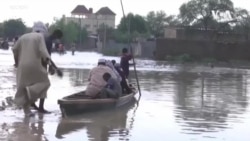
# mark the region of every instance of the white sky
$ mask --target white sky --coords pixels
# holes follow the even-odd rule
[[[70,15],[70,12],[78,5],[84,5],[88,8],[92,7],[95,13],[101,7],[107,6],[113,11],[117,14],[116,19],[116,25],[119,24],[120,19],[122,16],[122,11],[120,3],[120,0],[42,0],[38,0],[40,1],[34,0],[1,0],[0,9],[0,20],[1,22],[8,19],[15,18],[22,18],[26,25],[32,26],[34,21],[38,21],[39,20],[44,22],[49,23],[53,22],[53,17],[60,17],[64,14],[66,15]],[[164,10],[168,15],[173,14],[178,14],[180,5],[189,0],[123,0],[123,2],[125,13],[131,12],[145,16],[149,11],[153,11]],[[250,10],[250,0],[232,0],[236,7],[241,7]]]

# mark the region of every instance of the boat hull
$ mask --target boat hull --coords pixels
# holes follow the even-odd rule
[[[89,112],[97,111],[102,110],[113,108],[120,107],[127,104],[128,103],[133,100],[136,93],[136,91],[134,91],[130,94],[128,94],[119,98],[120,99],[91,99],[86,97],[82,97],[84,92],[82,92],[68,96],[58,100],[58,104],[60,105],[60,109],[63,116],[68,116],[72,115],[81,114]]]

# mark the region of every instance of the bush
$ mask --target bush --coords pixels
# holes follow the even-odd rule
[[[189,54],[182,54],[184,55],[177,56],[175,59],[176,61],[181,62],[189,62],[193,61],[193,60]]]

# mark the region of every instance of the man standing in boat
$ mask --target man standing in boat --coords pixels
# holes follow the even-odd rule
[[[130,87],[129,87],[127,82],[126,79],[125,75],[123,71],[120,66],[121,65],[115,62],[117,61],[113,60],[112,61],[112,62],[114,66],[114,67],[119,74],[121,78],[121,80],[120,84],[122,88],[122,92],[123,94],[126,93],[131,93],[132,91]]]
[[[128,53],[128,49],[127,48],[123,48],[122,50],[122,54],[120,62],[120,65],[123,71],[126,78],[127,80],[129,76],[129,66],[134,64],[129,64],[129,62],[132,58],[132,55]]]
[[[99,59],[98,62],[98,66],[93,68],[90,72],[88,78],[89,84],[87,86],[86,91],[86,95],[87,95],[94,98],[96,97],[98,93],[100,93],[102,89],[106,86],[107,82],[103,79],[103,75],[106,73],[109,73],[114,79],[118,79],[112,70],[112,69],[107,66],[106,65],[106,60],[104,59]]]

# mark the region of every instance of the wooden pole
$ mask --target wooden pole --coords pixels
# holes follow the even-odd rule
[[[137,83],[137,85],[140,97],[141,97],[141,93],[140,86],[137,73],[136,68],[136,66],[134,56],[133,51],[130,41],[129,37],[130,39],[130,20],[129,18],[129,23],[127,24],[128,30],[128,35],[129,39],[128,37],[128,42],[132,56],[132,58],[134,69],[136,79]],[[126,19],[126,18],[123,5],[122,0],[120,0],[121,5],[124,19]]]

